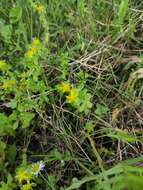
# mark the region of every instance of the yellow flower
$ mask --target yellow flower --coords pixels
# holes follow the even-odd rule
[[[42,13],[44,10],[44,6],[40,4],[41,5],[37,5],[36,8],[36,10],[40,13]]]
[[[28,182],[28,183],[22,186],[22,190],[31,190],[33,185],[33,183]]]
[[[25,55],[26,57],[31,58],[32,58],[34,54],[32,54],[34,53],[30,50],[26,52]]]
[[[32,178],[32,177],[31,173],[25,170],[20,169],[17,173],[18,174],[14,177],[18,180],[19,183],[23,183],[21,182],[26,181],[28,183],[30,183],[30,181]]]
[[[38,46],[40,44],[40,40],[38,38],[34,38],[33,42],[32,40],[32,45],[34,46]]]
[[[78,93],[76,89],[74,88],[73,87],[70,91],[68,96],[66,96],[67,102],[72,104],[73,102],[74,104],[78,96]]]
[[[2,71],[6,69],[6,64],[5,60],[0,60],[0,70]]]
[[[70,84],[68,83],[62,82],[59,86],[59,90],[63,93],[71,91],[70,90]]]
[[[25,56],[29,58],[32,58],[37,52],[37,48],[36,47],[32,47],[29,51],[26,52]]]
[[[2,86],[3,89],[6,90],[10,88],[11,88],[16,85],[16,80],[7,80],[6,82],[5,80]]]

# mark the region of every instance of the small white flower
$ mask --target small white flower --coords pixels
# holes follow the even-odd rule
[[[41,172],[39,171],[43,171],[45,167],[45,165],[43,161],[39,161],[36,163],[32,164],[31,169],[32,174],[37,175]]]
[[[43,171],[45,167],[45,163],[44,165],[43,161],[40,161],[39,163],[40,171]]]

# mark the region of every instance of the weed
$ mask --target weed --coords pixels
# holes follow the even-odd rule
[[[143,90],[142,83],[143,77],[142,44],[142,0],[97,0],[47,0],[0,0],[0,7],[0,129],[0,190],[12,190],[17,189],[26,190],[39,189],[62,190],[82,189],[91,190],[143,190],[143,172],[142,168],[143,138],[142,126],[143,122]]]

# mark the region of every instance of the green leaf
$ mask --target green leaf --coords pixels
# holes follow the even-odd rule
[[[22,8],[20,6],[16,6],[12,8],[11,8],[9,16],[10,16],[10,20],[12,24],[13,23],[17,22],[21,19],[22,15]]]
[[[11,134],[12,136],[13,132],[13,124],[12,120],[3,113],[0,113],[0,135]]]
[[[114,139],[120,140],[127,143],[132,143],[138,141],[138,142],[141,141],[141,140],[134,136],[129,134],[126,132],[119,129],[109,129],[105,132],[107,132],[107,136],[112,138],[116,138]]]
[[[120,6],[119,7],[118,16],[118,20],[119,24],[122,24],[125,18],[128,8],[129,4],[128,6],[129,2],[129,0],[121,0]]]
[[[17,100],[16,99],[12,99],[10,103],[10,107],[13,109],[17,107]]]
[[[34,118],[35,114],[30,112],[24,112],[20,114],[21,122],[22,120],[22,127],[25,128],[29,127],[31,120]]]
[[[83,112],[87,113],[89,110],[90,109],[92,108],[91,97],[92,97],[90,93],[87,92],[87,88],[86,90],[83,85],[79,85],[81,86],[78,86],[78,94],[79,94],[77,102],[77,107],[79,112]]]
[[[3,141],[0,141],[0,161],[4,159],[5,155],[5,151],[6,145]]]
[[[7,183],[6,183],[2,181],[1,184],[0,190],[10,190],[11,189],[12,190],[13,188],[13,182],[12,184],[13,180],[13,179],[11,175],[9,173],[7,176]]]
[[[52,190],[54,190],[56,185],[56,176],[52,175],[48,175],[48,181],[50,186]]]
[[[17,145],[13,144],[11,145],[10,145],[7,151],[6,157],[10,165],[11,163],[11,165],[14,164],[16,156],[17,151],[16,146]]]
[[[92,175],[94,176],[87,176],[83,178],[80,180],[76,179],[78,178],[73,178],[73,179],[71,184],[72,185],[65,190],[70,190],[79,189],[84,183],[89,182],[95,180],[96,180],[96,176]]]
[[[54,149],[50,151],[46,156],[44,160],[47,162],[55,161],[56,160],[60,161],[65,160],[63,161],[68,161],[73,159],[69,152],[68,151],[64,153],[59,152],[57,149]]]
[[[90,134],[92,131],[93,133],[94,127],[92,122],[87,122],[89,123],[86,123],[85,127],[84,127],[87,133]]]
[[[12,29],[11,25],[1,25],[0,32],[1,36],[3,37],[6,42],[10,42],[9,41],[11,38],[12,33]]]
[[[95,111],[96,115],[100,116],[100,117],[107,113],[109,110],[108,108],[102,105],[97,103],[96,106],[96,110]]]

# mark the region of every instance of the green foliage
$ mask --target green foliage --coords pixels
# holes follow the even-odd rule
[[[86,122],[85,128],[84,126],[85,131],[89,134],[93,132],[94,131],[94,127],[92,122],[88,122],[87,124]]]
[[[0,26],[1,30],[0,28],[0,34],[3,39],[6,43],[9,43],[12,35],[12,26],[9,24],[5,24],[4,20],[1,19],[0,22]]]
[[[7,134],[12,135],[14,131],[15,128],[16,130],[17,126],[14,125],[13,122],[14,121],[12,115],[8,116],[7,117],[4,113],[0,113],[0,126],[1,126],[0,130],[0,134],[3,135]]]
[[[143,77],[142,44],[142,1],[116,0],[97,0],[57,0],[0,0],[0,7],[0,129],[0,190],[12,190],[16,189],[27,190],[36,189],[67,190],[77,189],[98,190],[138,190],[143,189],[142,175],[143,177],[142,164],[143,160],[138,156],[142,154],[142,143],[143,139],[142,122],[143,105],[142,101],[143,93],[142,81]],[[138,157],[130,161],[130,157]],[[119,163],[122,159],[127,161]]]
[[[78,110],[78,112],[84,112],[85,114],[88,113],[88,112],[92,107],[91,99],[92,97],[90,93],[88,93],[86,87],[85,89],[83,84],[82,84],[76,87],[71,86],[69,83],[62,82],[61,84],[57,86],[57,90],[63,95],[64,94],[69,94],[66,97],[66,102],[70,104]]]
[[[20,21],[20,20],[22,16],[22,10],[21,6],[17,5],[17,6],[11,8],[9,16],[10,16],[10,19],[11,23],[15,23],[19,21]]]
[[[60,77],[61,79],[65,80],[67,77],[69,73],[69,59],[68,54],[66,54],[62,53],[59,58],[61,73],[62,73]]]
[[[0,141],[0,169],[2,165],[5,158],[5,154],[6,144],[2,141]]]
[[[5,183],[6,182],[1,182],[0,185],[1,185],[0,190],[8,190],[14,188],[13,179],[11,175],[9,174],[7,177],[7,182]]]
[[[121,0],[121,1],[118,12],[117,17],[118,15],[118,20],[119,24],[123,24],[123,22],[126,16],[129,6],[129,0]]]
[[[12,165],[15,163],[17,151],[17,148],[15,144],[10,145],[7,149],[6,153],[6,157],[7,159],[9,164]]]
[[[111,189],[116,190],[121,190],[125,188],[129,188],[127,189],[132,190],[138,189],[139,190],[142,188],[142,172],[143,172],[142,168],[140,169],[137,167],[128,165],[127,163],[121,163],[110,169],[103,172],[108,176],[108,184],[111,185]],[[80,188],[83,184],[88,183],[92,181],[96,181],[95,182],[93,186],[93,190],[95,187],[97,190],[101,190],[106,189],[106,183],[103,178],[103,173],[99,174],[100,175],[87,176],[81,179],[82,180],[73,179],[71,186],[66,189],[71,190],[72,190]],[[136,181],[137,183],[134,182]]]
[[[102,116],[106,114],[109,110],[107,107],[97,103],[96,106],[96,108],[95,113],[99,116],[101,117]]]
[[[76,106],[78,108],[79,112],[83,112],[83,110],[86,114],[92,107],[92,105],[91,98],[92,98],[91,94],[87,92],[87,89],[85,89],[81,86],[79,86],[78,89],[78,94],[79,94]]]

